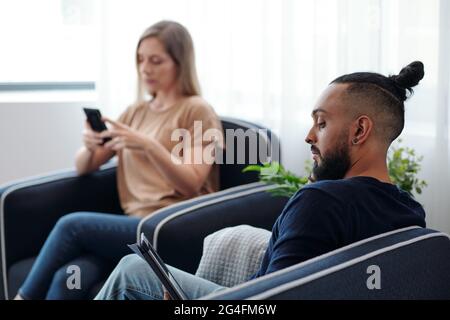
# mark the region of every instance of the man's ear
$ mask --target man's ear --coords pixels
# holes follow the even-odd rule
[[[363,115],[359,117],[353,122],[351,136],[351,141],[353,145],[359,145],[363,143],[367,140],[370,135],[373,128],[373,123],[371,119],[367,116]]]

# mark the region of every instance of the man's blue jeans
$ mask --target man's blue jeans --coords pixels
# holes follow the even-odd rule
[[[134,254],[124,256],[113,272],[95,299],[98,300],[163,300],[163,291],[161,283],[146,261]],[[185,292],[189,299],[194,299],[199,298],[213,292],[226,288],[219,285],[175,268],[168,266],[169,270]]]
[[[127,245],[136,242],[136,231],[140,219],[135,217],[101,213],[78,212],[66,215],[60,219],[52,230],[23,285],[19,290],[19,294],[25,299],[86,299],[91,288],[101,280],[105,279],[113,269],[121,258],[131,252]],[[80,289],[68,285],[69,278],[73,273],[71,265],[80,271]]]

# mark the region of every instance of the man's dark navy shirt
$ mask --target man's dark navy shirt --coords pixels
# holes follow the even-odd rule
[[[274,225],[269,245],[259,270],[252,278],[261,276],[282,269],[344,246],[375,235],[410,226],[418,226],[425,227],[425,213],[422,206],[407,193],[401,190],[397,186],[369,177],[355,177],[347,179],[321,181],[304,186],[289,201]]]

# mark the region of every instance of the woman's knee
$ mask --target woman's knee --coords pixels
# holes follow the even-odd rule
[[[75,227],[75,226],[79,226],[81,224],[87,219],[89,219],[90,213],[84,212],[76,212],[65,215],[58,220],[55,226],[55,229],[62,231],[69,231]]]

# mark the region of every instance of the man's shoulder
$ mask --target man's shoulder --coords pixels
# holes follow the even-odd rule
[[[287,207],[296,206],[312,206],[314,207],[328,204],[331,202],[341,202],[341,198],[339,195],[339,186],[342,184],[331,181],[323,181],[311,183],[304,186],[300,189],[290,198],[288,202]]]
[[[350,201],[351,194],[356,194],[350,183],[342,180],[324,180],[306,185],[296,192],[289,200],[283,212],[283,220],[291,221],[292,220],[301,220],[308,219],[319,220],[338,215],[342,217]]]
[[[351,202],[354,197],[366,188],[367,182],[365,181],[360,181],[356,179],[341,179],[337,180],[323,180],[308,184],[303,187],[291,198],[290,202],[299,202],[297,201],[309,202],[313,201],[316,203],[322,203],[326,205],[329,205],[333,203],[338,204],[347,204]]]
[[[333,196],[339,195],[339,197],[350,194],[361,187],[363,185],[358,181],[353,180],[355,179],[340,179],[338,180],[325,180],[312,183],[307,185],[303,187],[300,191],[321,195],[320,194],[326,195]]]

